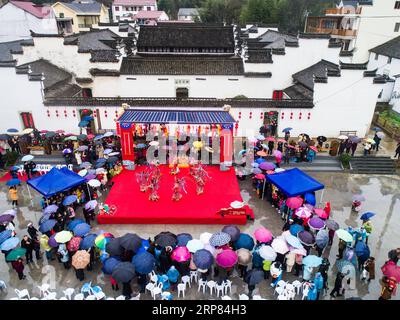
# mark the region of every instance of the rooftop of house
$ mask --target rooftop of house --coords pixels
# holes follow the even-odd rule
[[[163,47],[186,48],[230,48],[233,52],[234,42],[233,28],[230,26],[225,26],[201,24],[161,24],[163,25],[151,26],[142,26],[140,29],[139,36],[137,44],[138,48],[149,47]]]
[[[270,50],[260,49],[249,49],[247,50],[248,58],[246,59],[246,63],[272,63],[272,57],[271,52]]]
[[[8,67],[13,67],[16,65],[16,61],[13,56],[13,54],[23,54],[23,46],[32,46],[34,42],[30,39],[26,40],[20,40],[8,42],[0,43],[0,62],[1,66],[5,67],[10,66]]]
[[[304,86],[299,83],[297,84],[295,84],[283,90],[285,94],[289,96],[291,100],[292,99],[313,99],[313,91],[310,90]]]
[[[275,47],[279,46],[283,49],[285,44],[291,44],[295,45],[298,44],[298,40],[297,36],[291,35],[277,31],[273,30],[268,30],[263,34],[256,38],[260,42],[262,42]]]
[[[163,14],[165,15],[167,14],[163,11],[158,11],[152,10],[154,11],[140,10],[134,17],[137,19],[156,19],[160,18]]]
[[[45,5],[37,5],[31,2],[19,1],[10,1],[10,3],[19,8],[29,13],[37,18],[42,19],[48,16],[51,12],[51,6]]]
[[[69,3],[65,2],[59,2],[61,3],[65,6],[72,10],[76,13],[79,14],[92,14],[99,15],[101,11],[102,5],[101,3],[93,2],[86,2],[82,3],[78,2],[73,2]]]
[[[393,58],[400,59],[400,36],[399,36],[380,45],[369,50],[372,52],[389,57]]]
[[[155,6],[156,4],[156,0],[114,0],[113,3],[114,6]]]
[[[64,38],[64,45],[78,45],[78,52],[83,53],[88,53],[95,50],[115,50],[116,44],[118,39],[120,39],[120,36],[108,29],[94,29],[87,32],[83,32],[76,34],[71,35]]]
[[[199,16],[199,12],[198,12],[197,8],[180,8],[178,12],[178,16]]]

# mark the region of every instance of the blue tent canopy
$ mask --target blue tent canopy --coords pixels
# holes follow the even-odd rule
[[[282,172],[271,175],[266,176],[267,180],[278,188],[288,197],[292,197],[319,190],[324,189],[324,185],[320,183],[302,171],[297,168],[293,168]]]
[[[48,173],[42,176],[31,179],[27,181],[28,185],[46,197],[49,197],[53,195],[63,191],[79,185],[85,183],[85,179],[77,174],[67,169],[68,172],[53,167]]]

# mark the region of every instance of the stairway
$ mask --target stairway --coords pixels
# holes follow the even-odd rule
[[[298,163],[294,162],[290,162],[289,164],[281,164],[281,167],[287,169],[295,168],[295,167],[300,169],[304,171],[313,172],[339,172],[344,171],[338,158],[327,155],[317,155],[312,163],[306,162],[302,162]]]
[[[379,156],[357,156],[352,158],[350,162],[352,169],[353,173],[366,174],[396,174],[396,169],[394,160],[389,157]]]
[[[33,161],[37,164],[56,165],[61,164],[59,165],[64,165],[66,164],[65,159],[62,154],[61,152],[54,152],[50,155],[35,155]],[[17,161],[16,165],[20,165],[24,164],[20,161],[20,157]]]

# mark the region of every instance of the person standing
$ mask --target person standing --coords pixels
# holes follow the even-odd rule
[[[112,288],[113,291],[118,291],[119,289],[118,283],[111,275],[110,277],[110,281]]]
[[[368,282],[375,279],[375,258],[370,256],[364,264],[364,269],[367,273],[367,274],[364,278],[364,272],[363,275],[362,280],[364,280],[367,278],[366,276],[368,276]]]
[[[75,269],[76,278],[80,281],[83,281],[85,277],[84,272],[84,270],[82,269]]]
[[[40,244],[42,248],[45,252],[47,260],[50,261],[54,260],[53,255],[52,248],[48,243],[49,238],[47,235],[43,234],[40,238]]]
[[[163,248],[159,256],[160,265],[161,273],[165,274],[168,271],[172,264],[171,258],[172,248],[170,247],[165,247],[167,248]]]
[[[69,254],[66,248],[66,245],[64,244],[60,244],[57,252],[60,254],[60,260],[63,264],[65,269],[69,269],[70,267]]]
[[[342,260],[344,251],[346,248],[346,242],[341,239],[339,239],[338,249],[338,253],[337,257],[339,261],[341,258]]]
[[[354,156],[355,153],[358,145],[358,143],[354,142],[353,142],[351,146],[351,148],[352,154],[350,155]]]
[[[271,287],[275,287],[278,282],[282,279],[282,264],[279,262],[274,262],[271,266],[270,272],[273,279],[272,284],[271,282]]]
[[[381,141],[381,139],[377,134],[377,132],[376,132],[373,139],[375,142],[375,143],[372,150],[376,150],[377,151],[379,150],[379,146]]]
[[[399,142],[396,147],[395,152],[395,153],[394,157],[396,158],[396,156],[399,160],[400,156],[400,142]]]
[[[366,234],[365,243],[368,244],[368,239],[370,235],[372,232],[372,224],[371,220],[363,220],[362,228],[365,230]]]
[[[129,300],[130,299],[132,294],[132,290],[131,286],[130,281],[125,283],[123,283],[122,294],[123,295],[125,296],[126,300]]]
[[[13,209],[15,207],[18,207],[18,194],[17,187],[15,186],[13,186],[9,188],[9,196],[12,202]]]
[[[26,235],[24,235],[22,240],[21,243],[21,247],[27,250],[25,254],[27,263],[28,264],[32,262],[33,262],[33,253],[32,255],[33,249],[33,241]]]
[[[286,131],[285,134],[284,138],[288,143],[290,136],[290,131]]]
[[[296,254],[294,252],[290,252],[286,254],[286,271],[287,273],[291,273],[294,265],[295,263],[296,258]]]
[[[370,143],[365,143],[364,146],[364,156],[367,156],[369,154],[372,147]]]
[[[330,294],[331,297],[336,297],[336,293],[338,297],[343,295],[340,293],[342,286],[342,281],[344,277],[344,275],[340,272],[338,272],[336,277],[334,287]]]
[[[167,272],[168,279],[171,284],[171,289],[174,291],[177,285],[178,281],[180,275],[178,271],[175,267],[176,266],[171,266]]]
[[[329,289],[327,285],[328,277],[328,271],[330,264],[329,260],[326,258],[324,258],[321,265],[320,266],[318,271],[321,275],[323,279],[323,288],[324,290],[328,290]]]
[[[17,273],[20,280],[26,279],[26,277],[23,272],[24,270],[24,266],[22,258],[20,258],[15,261],[11,261],[13,262],[11,263],[13,268]]]

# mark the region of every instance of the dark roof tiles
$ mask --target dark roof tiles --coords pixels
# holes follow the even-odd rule
[[[369,50],[372,52],[382,55],[398,59],[400,59],[400,36],[371,49]]]

